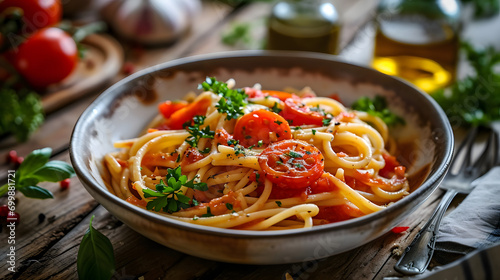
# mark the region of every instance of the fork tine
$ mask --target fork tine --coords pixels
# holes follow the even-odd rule
[[[497,155],[498,145],[498,135],[494,131],[490,130],[489,131],[488,139],[484,148],[480,156],[479,157],[470,168],[471,168],[470,172],[476,176],[484,173],[488,170],[495,164]]]
[[[462,164],[458,170],[458,174],[464,172],[466,168],[467,168],[471,165],[471,161],[472,149],[476,138],[478,133],[478,127],[474,126],[470,131],[467,136],[465,140],[463,141],[462,142],[458,148],[453,161],[453,165],[457,164],[457,159],[463,151],[464,148],[466,148],[464,160],[463,159]]]

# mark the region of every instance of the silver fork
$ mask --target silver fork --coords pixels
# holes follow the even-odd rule
[[[495,143],[496,137],[491,131],[485,146],[479,158],[473,163],[471,163],[472,151],[473,146],[478,133],[478,128],[474,127],[468,134],[466,138],[458,148],[450,168],[450,172],[446,176],[440,186],[440,188],[446,190],[445,194],[429,220],[415,237],[411,244],[408,246],[399,260],[394,267],[396,271],[406,275],[414,275],[424,272],[429,264],[434,252],[436,238],[441,220],[450,203],[458,193],[469,193],[473,188],[470,183],[484,173],[487,169],[491,167],[489,157],[493,154],[491,150],[497,148]],[[457,164],[457,159],[462,152],[466,152],[459,170],[455,175],[451,173],[453,166]]]

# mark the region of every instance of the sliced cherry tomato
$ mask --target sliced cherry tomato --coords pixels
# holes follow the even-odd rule
[[[311,110],[311,108],[305,105],[298,99],[290,98],[285,100],[285,104],[284,109],[279,114],[292,123],[290,124],[295,126],[306,125],[312,125],[323,126],[323,120],[325,117],[319,112]]]
[[[14,65],[21,75],[33,86],[37,88],[44,88],[52,84],[60,82],[72,73],[76,66],[78,61],[78,52],[76,44],[72,37],[60,29],[51,27],[39,30],[35,33],[19,46],[18,50],[13,59]]]
[[[23,19],[25,23],[25,28],[22,33],[30,33],[34,31],[45,27],[52,26],[56,24],[61,20],[62,8],[61,1],[57,0],[4,0],[0,2],[0,13],[8,9],[16,7],[22,9],[23,13]]]
[[[205,115],[207,110],[211,103],[211,100],[205,98],[199,100],[196,102],[191,103],[184,107],[172,113],[167,120],[166,125],[171,129],[182,129],[185,123],[192,120],[194,116],[199,115]]]
[[[164,102],[159,104],[158,107],[159,112],[167,119],[175,112],[182,108],[186,107],[189,104],[185,101],[170,101],[168,100]]]
[[[291,130],[286,120],[277,114],[263,109],[261,109],[242,116],[236,123],[234,131],[234,139],[238,140],[242,146],[247,147],[254,145],[259,145],[260,140],[263,145],[267,145],[273,142],[284,140],[292,138]]]
[[[320,151],[314,146],[303,141],[297,140],[286,140],[272,144],[263,151],[259,157],[259,164],[264,173],[266,178],[281,188],[295,189],[308,187],[319,178],[323,174],[324,166],[324,158]]]
[[[262,90],[262,94],[263,93],[266,95],[272,96],[277,98],[281,100],[282,101],[284,101],[289,98],[298,99],[300,99],[300,97],[292,93],[285,92],[281,91],[269,90]]]

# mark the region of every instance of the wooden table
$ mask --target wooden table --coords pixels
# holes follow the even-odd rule
[[[389,276],[401,276],[393,270],[399,248],[406,247],[430,215],[439,200],[440,191],[435,192],[418,210],[400,224],[409,227],[408,231],[398,234],[390,232],[367,244],[345,253],[316,261],[292,264],[265,266],[242,265],[223,263],[193,257],[162,246],[140,235],[112,216],[89,195],[76,177],[71,179],[71,189],[61,190],[57,183],[46,183],[41,185],[54,193],[55,198],[51,200],[28,199],[18,193],[16,207],[22,218],[15,231],[16,273],[9,273],[7,262],[7,240],[9,232],[4,226],[1,233],[0,279],[77,279],[77,254],[82,237],[88,227],[91,215],[95,215],[94,226],[111,240],[116,258],[116,272],[113,279],[285,279],[288,273],[298,279],[379,279]],[[172,46],[149,49],[137,49],[125,44],[126,60],[134,65],[136,70],[162,62],[191,55],[232,50],[236,48],[226,46],[221,43],[221,35],[235,22],[247,21],[262,22],[261,26],[256,27],[253,36],[260,40],[265,36],[264,19],[269,10],[269,4],[261,3],[232,7],[213,1],[205,1],[201,15],[197,18],[191,31]],[[94,92],[48,115],[44,124],[26,143],[15,143],[11,138],[0,141],[0,180],[6,181],[8,170],[14,169],[3,160],[8,151],[15,150],[23,157],[33,150],[44,147],[50,147],[55,151],[52,158],[69,162],[68,148],[72,129],[79,116],[100,92]],[[346,1],[338,0],[337,6],[344,21],[341,43],[344,58],[349,59],[353,49],[357,48],[355,36],[370,18],[377,1],[370,0]],[[116,81],[124,77],[123,72],[114,79]],[[6,204],[6,197],[2,197],[0,204]]]

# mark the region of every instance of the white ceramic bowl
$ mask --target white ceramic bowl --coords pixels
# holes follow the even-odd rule
[[[185,58],[165,63],[139,72],[119,82],[107,90],[88,107],[75,126],[70,145],[71,159],[79,178],[90,194],[112,214],[139,233],[159,243],[179,251],[204,258],[220,261],[250,264],[273,264],[297,262],[326,257],[346,251],[365,244],[387,232],[421,204],[428,197],[445,175],[451,161],[453,146],[453,137],[450,125],[444,113],[428,95],[405,82],[370,69],[338,61],[335,56],[311,53],[245,51]],[[157,113],[157,102],[179,98],[196,89],[206,76],[214,76],[221,80],[235,78],[238,87],[251,86],[258,82],[266,89],[281,89],[287,86],[298,88],[309,86],[320,95],[338,94],[347,105],[360,97],[382,95],[386,97],[391,109],[405,118],[408,124],[403,128],[398,128],[394,135],[400,141],[412,141],[412,151],[401,156],[402,163],[410,166],[407,172],[416,174],[423,168],[429,172],[424,172],[423,183],[408,196],[381,211],[351,220],[304,229],[265,232],[232,230],[195,225],[173,220],[139,208],[111,194],[106,188],[100,175],[101,162],[104,155],[113,150],[113,141],[136,137],[145,126]]]

